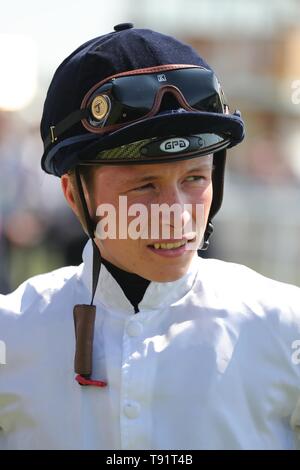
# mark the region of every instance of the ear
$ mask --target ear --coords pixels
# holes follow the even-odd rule
[[[78,218],[79,216],[79,211],[76,203],[75,190],[72,180],[71,176],[67,174],[63,174],[61,178],[61,184],[62,188],[65,198],[70,206]]]

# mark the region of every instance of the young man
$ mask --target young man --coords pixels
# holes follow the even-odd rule
[[[67,58],[56,71],[47,95],[40,127],[45,149],[42,161],[43,170],[61,177],[65,197],[91,239],[83,252],[83,264],[78,267],[68,267],[29,279],[12,294],[0,297],[0,338],[6,346],[6,365],[0,365],[0,449],[300,449],[300,289],[270,280],[243,266],[198,257],[198,249],[207,246],[212,229],[211,220],[221,206],[226,149],[243,140],[243,123],[238,112],[231,114],[218,81],[211,69],[193,49],[168,36],[124,24],[116,26],[114,32],[87,42]],[[162,207],[175,209],[166,214],[151,211]]]

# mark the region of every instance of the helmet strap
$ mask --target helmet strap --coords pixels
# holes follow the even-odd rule
[[[201,251],[205,251],[208,249],[209,245],[209,239],[213,232],[213,227],[214,229],[212,222],[209,220],[206,227],[204,235],[204,240],[202,246],[197,250],[199,257]]]
[[[106,386],[106,382],[91,380],[92,370],[93,349],[94,327],[96,315],[96,307],[94,304],[94,299],[98,283],[101,266],[101,253],[95,242],[94,228],[94,224],[89,212],[85,197],[79,168],[76,166],[75,171],[76,183],[83,211],[86,227],[93,246],[93,258],[92,281],[92,296],[90,305],[75,305],[73,310],[76,344],[75,358],[74,363],[75,373],[77,373],[76,381],[81,385],[89,385],[102,387]]]

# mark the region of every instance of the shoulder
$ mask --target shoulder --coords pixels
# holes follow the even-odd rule
[[[38,305],[40,309],[50,303],[55,295],[64,289],[73,287],[72,286],[77,280],[82,266],[70,266],[58,269],[51,272],[35,276],[25,281],[13,292],[7,295],[0,295],[0,318],[9,315],[20,315]]]
[[[276,317],[279,321],[287,323],[296,323],[300,330],[300,288],[296,286],[268,278],[245,266],[239,264],[226,262],[214,259],[200,259],[199,269],[204,272],[200,276],[203,280],[204,285],[215,298],[222,299],[224,305],[229,304],[235,309],[253,312],[258,316],[265,317],[266,315]]]
[[[201,259],[199,269],[203,269],[203,274],[206,280],[214,283],[216,288],[231,291],[235,291],[238,296],[240,293],[244,295],[253,295],[258,298],[261,294],[264,299],[271,290],[274,294],[278,293],[280,295],[287,293],[299,299],[300,293],[300,288],[294,285],[272,279],[265,276],[246,266],[239,264],[213,259]]]
[[[252,364],[259,364],[265,372],[265,367],[275,371],[278,377],[283,373],[290,372],[289,379],[299,397],[300,361],[300,288],[292,285],[270,279],[245,266],[211,259],[206,260],[200,260],[199,267],[203,271],[199,276],[200,286],[198,292],[202,288],[204,300],[199,301],[200,305],[205,307],[216,323],[227,329],[229,336],[235,338],[241,357],[250,358],[247,367],[251,368]],[[283,375],[282,382],[286,383]]]

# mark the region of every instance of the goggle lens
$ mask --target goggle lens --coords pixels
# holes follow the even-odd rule
[[[92,94],[84,100],[84,107],[90,109],[90,116],[82,123],[88,123],[96,132],[107,127],[118,125],[118,127],[150,115],[153,110],[159,93],[163,97],[171,94],[174,102],[174,97],[179,96],[184,100],[189,110],[219,113],[224,113],[223,96],[218,82],[212,71],[198,67],[168,71],[161,73],[146,73],[114,78],[94,89]],[[94,107],[97,100],[101,101],[102,109]]]

